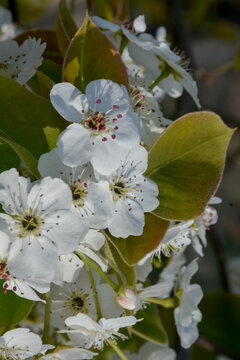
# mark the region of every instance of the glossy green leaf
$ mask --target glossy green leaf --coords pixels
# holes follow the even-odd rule
[[[9,145],[16,153],[21,160],[22,160],[23,164],[26,168],[27,171],[32,175],[38,178],[39,177],[40,177],[37,167],[38,163],[37,159],[25,148],[23,146],[19,145],[12,141],[4,137],[0,136],[0,141],[2,141]]]
[[[157,307],[156,305],[150,304],[152,305],[148,305],[146,309],[138,311],[136,315],[137,319],[143,319],[143,321],[139,322],[132,328],[132,332],[148,341],[154,342],[159,344],[163,344],[167,343],[167,335],[160,318]]]
[[[126,263],[118,250],[114,245],[110,236],[109,237],[109,233],[105,232],[106,241],[105,242],[104,246],[105,250],[105,254],[108,259],[111,266],[120,276],[122,280],[122,284],[127,285],[135,289],[136,285],[136,277],[135,268]]]
[[[199,307],[203,315],[203,318],[199,325],[200,335],[204,337],[219,348],[225,350],[229,355],[240,356],[240,341],[239,343],[240,335],[240,296],[222,291],[216,291],[204,295]]]
[[[16,295],[13,291],[9,290],[5,295],[3,292],[2,287],[3,281],[1,281],[0,284],[0,310],[1,308],[0,315],[0,327],[8,327],[11,325],[17,324],[18,323],[26,317],[29,313],[32,307],[33,303],[32,301],[22,298]]]
[[[160,218],[152,213],[145,213],[145,224],[142,236],[130,236],[124,239],[122,238],[116,238],[111,235],[109,235],[113,244],[121,254],[127,264],[134,265],[138,263],[146,254],[154,250],[158,246],[166,231],[169,225],[169,222]]]
[[[159,190],[159,197],[160,205],[154,212],[164,219],[173,220],[185,220],[194,218],[200,215],[203,211],[209,200],[216,190],[220,180],[224,166],[227,146],[234,130],[227,127],[223,122],[219,116],[211,112],[200,112],[190,113],[180,118],[168,127],[152,147],[149,154],[149,165],[146,174],[150,178],[157,183]]]
[[[20,161],[19,157],[17,155],[13,149],[3,141],[0,141],[0,155],[1,153],[0,160],[0,172],[7,170],[13,167],[18,168]]]
[[[60,65],[50,60],[43,58],[42,65],[37,69],[47,76],[53,81],[56,83],[62,82],[61,81],[61,73],[62,69]]]
[[[83,92],[89,82],[98,79],[109,79],[119,84],[124,84],[127,88],[129,87],[126,69],[119,54],[108,39],[96,26],[87,15],[80,29],[76,33],[69,46],[64,61],[64,76],[67,81],[73,84]]]
[[[72,17],[67,5],[66,0],[61,0],[58,9],[56,21],[56,31],[57,39],[60,50],[62,54],[65,54],[70,42],[74,35],[77,30],[77,27]]]
[[[17,36],[15,39],[18,43],[20,45],[22,44],[24,40],[28,39],[28,37],[36,38],[37,39],[41,38],[41,43],[45,42],[46,44],[46,48],[44,52],[44,57],[50,60],[57,61],[55,62],[62,63],[62,56],[60,53],[57,40],[56,33],[55,31],[44,29],[31,29]]]
[[[49,101],[27,90],[16,82],[4,76],[0,76],[0,135],[7,138],[28,150],[34,157],[38,159],[40,155],[48,151],[56,146],[57,139],[61,131],[67,126],[67,122],[56,112]]]

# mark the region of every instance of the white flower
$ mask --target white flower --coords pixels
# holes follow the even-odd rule
[[[11,40],[7,41],[0,42],[0,75],[4,75],[16,81],[23,86],[36,72],[37,67],[41,66],[42,60],[42,54],[44,51],[46,46],[46,42],[41,44],[41,39],[29,38],[23,42],[23,44],[19,46],[16,41]]]
[[[1,6],[0,7],[0,41],[2,41],[12,39],[16,36],[19,31],[16,26],[16,25],[12,23],[12,16],[10,11]]]
[[[176,358],[176,354],[174,350],[167,347],[168,346],[163,346],[155,344],[151,342],[146,342],[140,349],[138,353],[137,354],[133,353],[130,354],[128,351],[124,351],[124,352],[129,360],[175,360]],[[111,360],[118,360],[120,359],[117,354],[114,354]]]
[[[138,43],[138,39],[137,34],[144,32],[146,30],[146,26],[145,19],[144,15],[141,15],[136,18],[130,20],[130,21],[120,25],[115,24],[105,20],[97,16],[92,17],[93,22],[100,28],[111,41],[114,45],[117,50],[123,50],[125,45],[126,40],[136,42]]]
[[[203,214],[194,221],[193,227],[191,232],[192,242],[193,247],[197,253],[201,256],[203,256],[203,249],[202,244],[205,248],[207,245],[206,231],[210,231],[210,226],[215,224],[216,223],[218,219],[218,215],[216,209],[209,205],[221,203],[221,199],[217,197],[212,197],[209,202],[207,207],[204,210]]]
[[[145,89],[145,79],[141,75],[138,68],[134,67],[128,67],[129,80],[130,84],[130,102],[134,110],[138,115],[141,140],[148,146],[152,146],[153,144],[164,130],[166,126],[172,122],[164,118],[159,106],[158,102],[155,98],[150,92]]]
[[[55,271],[55,276],[53,282],[58,285],[62,285],[63,282],[75,282],[78,277],[81,270],[84,264],[80,258],[74,253],[69,253],[71,254],[62,255],[58,257],[57,265]],[[87,256],[97,263],[104,272],[106,272],[108,268],[106,261],[102,256],[97,253],[102,247],[104,245],[105,239],[104,235],[98,231],[90,228],[87,234],[84,239],[79,242],[79,247],[75,250],[81,254],[82,254]]]
[[[58,156],[55,149],[54,149],[48,153],[42,155],[39,160],[38,167],[40,173],[43,177],[48,176],[61,178],[64,182],[68,184],[72,193],[72,208],[80,217],[88,220],[90,228],[106,228],[107,208],[103,208],[101,201],[101,193],[98,192],[95,186],[93,169],[90,163],[76,167],[71,167],[64,165]]]
[[[80,313],[86,314],[96,321],[98,316],[95,304],[93,292],[86,269],[82,267],[78,279],[72,283],[65,283],[61,286],[52,285],[51,290],[51,324],[59,329],[63,328],[65,319],[70,316],[74,316]],[[116,294],[108,284],[100,284],[101,278],[96,272],[93,272],[94,280],[97,294],[101,310],[103,316],[107,318],[116,315],[120,315],[122,311],[117,309],[115,301]]]
[[[54,179],[47,177],[41,181],[31,185],[28,179],[19,176],[16,169],[11,169],[0,174],[0,202],[6,214],[0,215],[7,223],[11,236],[11,243],[8,258],[8,267],[11,274],[28,282],[37,285],[44,292],[48,291],[50,283],[53,277],[58,255],[66,254],[77,249],[80,238],[86,234],[87,230],[85,223],[82,223],[79,217],[70,211],[72,200],[72,195],[68,186],[61,179]]]
[[[137,295],[136,294],[132,289],[128,288],[122,288],[118,293],[116,300],[121,307],[128,310],[134,310],[136,306],[137,299]]]
[[[175,291],[180,300],[180,306],[174,309],[174,315],[175,321],[176,323],[177,331],[181,341],[181,347],[188,348],[195,342],[199,335],[197,325],[202,319],[202,315],[200,311],[197,307],[203,296],[203,294],[200,286],[196,284],[190,286],[190,281],[193,275],[197,272],[198,268],[197,259],[195,259],[187,266],[183,267],[179,276],[178,283]]]
[[[55,347],[48,345],[42,345],[41,338],[37,335],[31,332],[26,328],[18,328],[8,331],[4,335],[0,337],[0,354],[3,360],[27,359],[28,358],[46,351]]]
[[[57,152],[64,164],[73,167],[84,164],[91,161],[94,169],[103,174],[109,174],[119,167],[122,158],[126,154],[128,149],[137,145],[140,140],[137,124],[137,119],[121,86],[109,80],[102,79],[90,82],[86,88],[86,95],[82,94],[76,87],[69,83],[64,83],[56,84],[51,91],[50,95],[51,101],[56,110],[67,120],[74,123],[68,126],[60,135],[57,144]]]
[[[157,198],[158,192],[158,187],[154,182],[142,175],[145,171],[147,167],[147,160],[148,152],[141,146],[137,146],[128,152],[128,154],[122,162],[120,167],[109,176],[95,175],[100,180],[97,185],[99,188],[99,192],[102,189],[108,190],[108,195],[106,198],[107,205],[111,199],[112,203],[112,213],[109,213],[108,228],[113,236],[126,238],[130,235],[141,235],[143,231],[143,227],[145,222],[144,212],[149,212],[155,209],[159,203]]]
[[[81,360],[91,359],[95,356],[99,354],[88,350],[80,348],[66,348],[68,349],[61,350],[44,356],[39,359],[44,360]]]
[[[109,339],[116,340],[117,337],[124,339],[128,338],[119,332],[119,328],[135,325],[137,322],[143,320],[138,320],[133,316],[128,316],[109,319],[106,320],[105,318],[100,319],[98,323],[93,320],[88,316],[84,314],[79,314],[75,316],[67,318],[65,322],[69,329],[70,330],[62,330],[61,333],[67,333],[72,342],[79,346],[83,346],[87,348],[94,346],[94,348],[102,349],[105,343]]]

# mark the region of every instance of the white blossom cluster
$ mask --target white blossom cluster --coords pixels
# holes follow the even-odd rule
[[[128,337],[118,329],[129,327],[144,319],[137,319],[137,312],[145,307],[149,298],[166,299],[173,295],[176,302],[174,313],[176,328],[184,348],[189,348],[198,337],[197,323],[202,319],[198,306],[203,295],[200,286],[189,284],[198,267],[196,259],[186,266],[185,249],[190,243],[201,257],[206,243],[206,230],[218,220],[216,210],[208,205],[199,218],[184,222],[172,222],[159,246],[143,258],[136,267],[137,279],[137,291],[127,287],[116,290],[112,265],[103,252],[106,233],[118,238],[142,235],[145,223],[145,213],[153,211],[159,205],[157,184],[143,175],[148,167],[148,149],[171,122],[163,117],[158,100],[166,94],[176,98],[186,89],[199,107],[196,84],[187,70],[185,61],[171,50],[161,29],[156,39],[145,32],[146,28],[143,15],[124,25],[116,25],[96,17],[92,19],[111,40],[119,51],[123,50],[121,44],[128,42],[122,56],[128,67],[130,91],[106,78],[90,82],[83,93],[72,84],[65,82],[55,84],[49,95],[53,107],[69,124],[59,137],[55,148],[39,158],[38,169],[42,179],[31,182],[29,178],[20,176],[15,168],[0,173],[0,201],[3,211],[0,215],[0,275],[4,294],[11,290],[18,296],[35,301],[45,302],[42,295],[50,291],[51,301],[51,329],[57,328],[59,340],[66,348],[59,350],[50,345],[43,345],[40,336],[23,327],[8,331],[0,337],[0,356],[4,359],[33,359],[35,355],[42,359],[91,359],[107,345]],[[41,65],[45,45],[39,40],[28,38],[20,47],[14,40],[0,41],[0,74],[7,76],[23,85],[34,75],[37,67]],[[176,353],[171,349],[148,342],[140,350],[139,354],[127,354],[129,359],[175,359]],[[145,286],[148,274],[152,271],[151,261],[154,256],[160,259],[164,256],[171,258],[161,273],[157,285]],[[93,272],[89,271],[89,261],[94,267]],[[216,197],[208,204],[220,202]],[[5,28],[0,16],[0,27]],[[132,311],[132,315],[127,315],[127,310]]]

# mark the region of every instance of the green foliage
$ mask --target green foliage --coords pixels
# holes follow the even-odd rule
[[[109,236],[116,249],[120,252],[126,263],[130,265],[134,265],[138,263],[146,254],[154,250],[158,246],[166,231],[169,225],[169,222],[160,218],[152,213],[145,213],[145,224],[143,234],[140,236],[130,236],[126,239],[120,238],[116,238],[109,234]]]
[[[49,95],[51,90],[53,86],[54,85],[52,80],[46,75],[40,71],[37,70],[37,74],[40,87],[41,91],[41,95],[47,99],[49,99]]]
[[[167,343],[167,337],[166,333],[159,316],[157,306],[152,304],[148,305],[146,309],[138,311],[136,315],[137,319],[145,319],[142,321],[137,323],[132,329],[133,333],[139,336],[148,341],[151,341],[159,344],[163,344]]]
[[[0,116],[1,120],[0,125],[0,135],[6,139],[18,145],[18,155],[20,150],[20,148],[25,151],[26,156],[26,150],[30,153],[37,159],[44,153],[56,146],[57,139],[61,131],[66,127],[66,123],[50,104],[50,102],[39,96],[32,93],[21,86],[16,82],[6,77],[2,76],[0,78]],[[32,174],[36,172],[35,165],[31,168]],[[33,158],[31,158],[32,165],[34,163]],[[30,164],[29,159],[27,161],[28,165]]]
[[[0,141],[0,154],[1,152],[0,161],[0,172],[7,170],[13,167],[18,168],[20,161],[20,160],[15,152],[6,142],[2,141]]]
[[[224,166],[226,150],[230,139],[234,131],[226,126],[222,121],[219,116],[213,113],[205,111],[201,112],[190,113],[180,118],[168,127],[152,147],[149,153],[149,164],[146,175],[158,184],[160,205],[154,212],[164,219],[173,220],[185,220],[194,218],[200,215],[203,211],[209,200],[216,190],[220,180]]]
[[[56,31],[57,39],[60,51],[64,55],[67,49],[72,38],[76,32],[77,31],[77,27],[72,17],[65,0],[61,0],[58,9],[56,21]]]
[[[240,344],[239,340],[240,336],[240,329],[239,325],[240,321],[240,296],[222,291],[216,291],[204,295],[199,307],[203,315],[203,320],[200,322],[199,327],[200,335],[204,337],[219,348],[225,350],[231,357],[231,354],[240,356]]]
[[[32,307],[33,303],[32,301],[25,299],[22,298],[16,295],[13,291],[9,290],[5,295],[2,290],[3,282],[4,281],[0,281],[0,310],[1,308],[0,315],[0,327],[8,327],[11,325],[17,324],[18,323],[26,317],[29,313]]]
[[[64,76],[67,81],[73,84],[83,92],[89,82],[98,79],[109,79],[119,84],[124,84],[127,88],[129,87],[126,69],[119,54],[112,44],[107,38],[96,26],[91,20],[87,14],[81,27],[74,36],[67,51],[64,61]]]
[[[236,70],[240,71],[240,48],[235,55],[234,60],[234,66]]]

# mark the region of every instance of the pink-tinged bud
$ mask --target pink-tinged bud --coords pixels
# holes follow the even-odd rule
[[[128,288],[124,288],[120,290],[116,298],[116,300],[121,307],[128,310],[134,310],[136,306],[137,298],[137,297],[135,293],[132,289]]]

